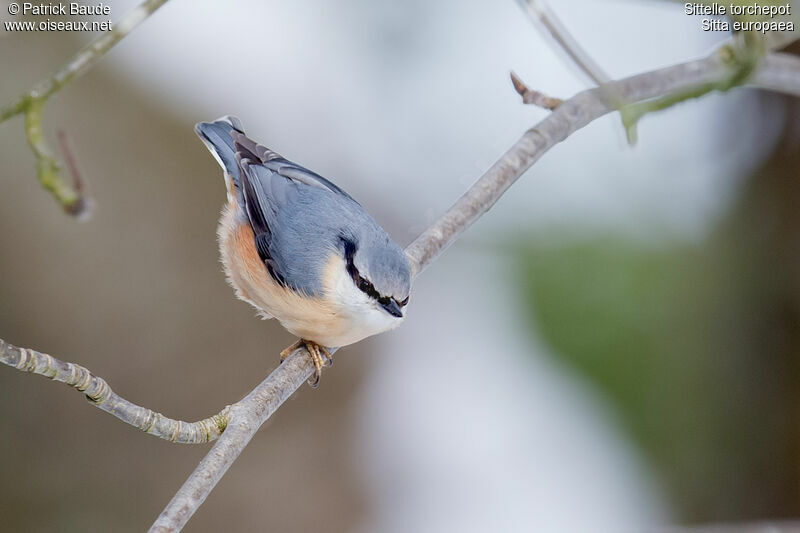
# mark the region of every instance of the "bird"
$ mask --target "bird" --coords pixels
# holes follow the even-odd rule
[[[333,362],[329,348],[345,346],[399,326],[406,317],[411,288],[411,269],[404,251],[352,196],[324,177],[287,159],[246,136],[241,121],[232,115],[196,124],[195,131],[222,168],[227,192],[227,201],[223,206],[217,230],[219,249],[225,274],[237,297],[253,306],[263,319],[274,318],[300,340],[281,352],[281,361],[303,344],[311,355],[316,370],[308,382],[314,388],[318,387],[323,367]]]

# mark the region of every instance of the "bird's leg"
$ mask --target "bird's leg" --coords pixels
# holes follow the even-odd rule
[[[305,346],[310,354],[315,367],[313,382],[310,378],[309,383],[313,388],[318,388],[323,365],[332,366],[333,362],[332,354],[325,347],[304,339],[300,339],[288,347],[280,352],[281,363],[298,348],[301,346]]]

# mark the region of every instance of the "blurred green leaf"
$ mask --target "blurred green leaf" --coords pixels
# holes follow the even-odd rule
[[[606,236],[558,246],[527,244],[519,248],[520,266],[519,273],[533,328],[552,348],[553,355],[583,376],[613,404],[622,425],[641,446],[684,519],[695,520],[753,516],[760,506],[750,493],[767,474],[758,465],[769,453],[775,428],[764,423],[763,399],[753,382],[758,365],[763,364],[765,376],[775,371],[757,358],[763,356],[752,341],[751,329],[757,283],[752,280],[748,258],[740,256],[734,241],[723,239],[697,246],[665,243],[660,247]]]

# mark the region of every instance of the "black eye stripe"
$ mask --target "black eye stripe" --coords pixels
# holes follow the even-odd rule
[[[360,275],[354,264],[354,256],[357,248],[354,242],[341,235],[341,239],[344,245],[344,253],[346,261],[346,269],[349,274],[358,288],[359,282]]]
[[[356,284],[359,289],[366,294],[372,298],[376,300],[381,300],[382,296],[381,296],[370,282],[364,278],[359,275],[357,275],[358,280]]]
[[[375,290],[373,285],[367,280],[361,276],[354,264],[354,258],[357,248],[356,244],[351,240],[343,236],[339,236],[344,246],[344,252],[346,263],[346,268],[348,273],[351,277],[356,287],[363,292],[376,300],[382,296]]]
[[[383,305],[388,305],[393,298],[381,295],[374,287],[371,282],[361,276],[354,264],[354,258],[357,248],[356,243],[343,236],[339,236],[344,246],[344,252],[346,263],[346,268],[348,273],[351,277],[356,287],[363,292]],[[401,302],[394,301],[401,307],[404,307],[410,301],[408,297]]]

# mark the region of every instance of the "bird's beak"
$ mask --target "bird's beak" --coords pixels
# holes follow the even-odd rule
[[[389,302],[386,304],[380,303],[379,305],[391,315],[398,318],[402,318],[403,316],[402,310],[395,300],[394,298],[389,298]]]

